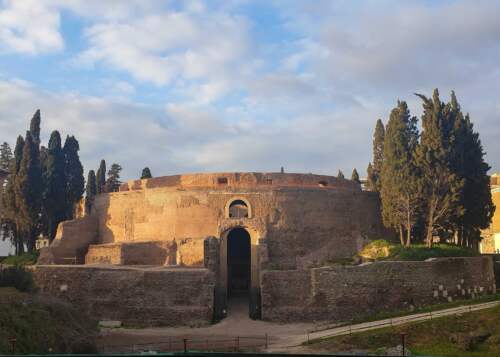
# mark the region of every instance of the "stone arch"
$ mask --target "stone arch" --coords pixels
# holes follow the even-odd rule
[[[233,197],[225,204],[225,218],[233,218],[237,219],[242,218],[253,218],[252,206],[248,200],[242,197]],[[234,212],[244,212],[244,206],[246,209],[246,215],[243,217],[234,216]]]

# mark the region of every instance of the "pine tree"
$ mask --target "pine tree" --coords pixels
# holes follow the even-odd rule
[[[352,172],[351,179],[353,181],[358,183],[362,183],[360,181],[359,175],[355,167]]]
[[[7,183],[4,189],[2,197],[2,223],[1,225],[3,237],[10,237],[12,245],[14,246],[16,255],[22,254],[24,251],[24,241],[23,236],[18,229],[19,224],[18,205],[16,193],[16,183],[18,174],[22,159],[25,142],[23,136],[18,136],[14,152],[14,157],[11,161]]]
[[[35,242],[38,231],[37,230],[39,221],[41,205],[41,196],[42,186],[40,160],[38,146],[36,145],[29,130],[26,135],[20,167],[17,175],[15,188],[16,200],[18,203],[18,228],[23,234],[26,239],[27,251],[32,252],[35,247]]]
[[[113,163],[109,171],[108,172],[108,178],[106,182],[106,192],[117,192],[121,183],[120,178],[120,173],[122,169],[122,168],[119,164]]]
[[[152,175],[150,170],[149,167],[146,167],[142,170],[141,179],[148,179],[152,178]]]
[[[66,196],[65,163],[64,154],[61,145],[61,138],[58,131],[54,131],[51,135],[49,142],[46,161],[43,172],[43,176],[45,187],[43,198],[43,209],[47,227],[49,239],[54,239],[58,224],[66,218],[66,213],[68,205]]]
[[[0,169],[6,171],[8,171],[10,167],[13,156],[12,151],[9,144],[5,141],[0,147]]]
[[[422,130],[421,140],[416,153],[416,162],[421,174],[421,196],[425,204],[426,222],[426,233],[425,237],[427,246],[432,247],[433,237],[436,232],[443,233],[450,229],[451,222],[462,213],[463,209],[460,205],[460,193],[463,188],[464,181],[458,177],[452,166],[450,139],[452,135],[453,121],[451,105],[442,103],[439,97],[439,92],[435,88],[433,98],[429,99],[423,95],[417,94],[422,100],[424,111],[422,115]]]
[[[97,182],[97,192],[98,194],[106,192],[106,172],[107,174],[106,168],[106,164],[105,160],[101,160],[99,168],[97,172],[96,178]]]
[[[41,142],[40,139],[40,129],[41,119],[40,110],[38,109],[35,113],[31,120],[30,125],[30,130],[29,130],[32,136],[34,144],[38,147],[39,147]]]
[[[401,245],[410,246],[413,227],[418,218],[419,206],[420,199],[418,170],[415,164],[415,156],[418,139],[417,119],[410,116],[406,102],[398,101],[397,107],[392,110],[389,121],[386,127],[384,146],[384,159],[380,179],[381,187],[382,215],[384,224],[397,230],[400,234]],[[403,236],[406,229],[406,240]]]
[[[67,201],[66,214],[66,219],[72,219],[74,214],[75,207],[82,198],[85,187],[85,182],[83,174],[83,168],[78,154],[79,148],[79,144],[74,136],[67,136],[63,149],[65,169],[64,170],[66,185],[66,197]]]
[[[96,176],[94,170],[90,170],[88,174],[88,177],[86,185],[86,196],[85,200],[86,206],[86,212],[89,214],[93,205],[94,199],[97,193],[97,185]]]
[[[380,191],[380,176],[384,159],[384,146],[385,130],[384,125],[381,119],[377,119],[376,125],[373,137],[373,163],[370,181],[374,184],[371,188],[378,192]]]
[[[337,178],[342,179],[346,178],[345,177],[342,171],[340,170],[339,169],[337,176]]]

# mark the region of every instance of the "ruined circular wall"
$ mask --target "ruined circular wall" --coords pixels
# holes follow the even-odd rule
[[[175,241],[181,245],[180,252],[190,261],[202,262],[203,241],[207,236],[223,237],[226,232],[235,227],[245,227],[251,234],[252,242],[265,245],[268,264],[273,267],[294,268],[352,256],[357,252],[365,238],[376,237],[381,229],[377,198],[370,193],[361,191],[360,185],[352,181],[329,176],[307,174],[257,173],[217,173],[169,176],[129,182],[121,186],[120,192],[100,195],[96,197],[92,214],[99,219],[98,243],[161,241]],[[232,218],[227,216],[227,207],[234,199],[246,201],[250,214],[247,218]]]

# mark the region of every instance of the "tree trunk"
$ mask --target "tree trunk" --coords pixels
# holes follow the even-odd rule
[[[406,225],[407,229],[407,235],[405,247],[409,247],[411,243],[411,232],[412,228],[411,219],[411,213],[410,208],[411,210],[410,200],[411,199],[407,198],[407,221]]]
[[[399,232],[400,242],[403,247],[405,244],[403,234],[403,226],[401,225],[399,225]]]
[[[429,210],[428,214],[427,225],[426,230],[427,228],[426,237],[426,244],[428,248],[432,248],[433,242],[433,236],[434,216],[435,208],[434,203],[434,199],[432,196],[431,203],[429,206]]]

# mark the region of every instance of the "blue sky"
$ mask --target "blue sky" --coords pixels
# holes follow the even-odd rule
[[[124,180],[137,178],[144,166],[149,166],[155,176],[186,172],[231,171],[278,171],[282,165],[289,172],[310,172],[334,174],[341,168],[348,176],[355,166],[363,175],[371,155],[372,131],[377,117],[385,120],[398,99],[407,100],[414,115],[421,115],[420,102],[412,93],[430,94],[433,88],[438,87],[445,101],[452,89],[456,91],[463,109],[469,112],[481,136],[492,171],[500,170],[499,82],[500,39],[500,1],[337,1],[331,0],[235,1],[0,0],[0,140],[14,144],[17,135],[25,132],[30,118],[38,107],[42,112],[42,134],[46,143],[52,129],[76,136],[81,143],[81,157],[86,169],[96,168],[100,159],[122,164]]]

